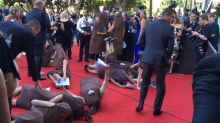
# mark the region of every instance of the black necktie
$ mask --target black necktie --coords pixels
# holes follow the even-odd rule
[[[86,23],[88,19],[87,18],[86,16]],[[86,25],[87,27],[87,24]]]

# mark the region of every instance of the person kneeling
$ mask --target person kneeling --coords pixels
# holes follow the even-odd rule
[[[52,71],[49,71],[47,74],[48,77],[56,84],[57,79],[60,79],[58,78],[63,77],[65,81],[68,77],[70,81],[71,79],[71,75],[69,67],[69,64],[65,54],[61,46],[57,44],[54,47],[54,61],[53,59],[54,65],[54,69],[56,70]],[[58,88],[55,84],[55,88],[57,88],[58,90]],[[64,86],[67,88],[68,88],[68,86]]]

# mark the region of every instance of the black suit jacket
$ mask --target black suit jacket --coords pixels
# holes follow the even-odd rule
[[[166,60],[168,66],[169,63],[168,58],[169,60],[173,52],[174,46],[174,27],[172,26],[163,19],[161,19],[154,22],[150,22],[148,23],[143,31],[139,40],[139,44],[145,48],[144,51],[141,61],[141,62],[150,64],[158,66],[160,66],[162,60]]]
[[[32,10],[27,13],[26,17],[27,21],[34,19],[38,20],[41,26],[41,29],[39,33],[36,37],[36,44],[45,44],[46,42],[46,29],[50,29],[51,27],[51,26],[47,17],[46,16],[45,12],[42,11],[36,8],[33,8]]]
[[[220,54],[218,53],[213,55],[212,55],[199,61],[194,70],[193,75],[193,101],[194,107],[192,123],[220,123],[220,117],[219,119],[220,113],[220,86],[220,64],[219,66],[220,60]]]
[[[123,41],[125,41],[126,45],[128,41],[127,37],[128,37],[129,23],[127,19],[126,19],[122,22],[124,22],[125,31]]]
[[[36,37],[26,25],[22,25],[15,22],[10,21],[0,22],[0,29],[2,32],[8,34],[6,35],[11,35],[12,33],[12,41],[9,48],[12,54],[13,58],[14,59],[17,55],[23,51],[27,52],[26,53],[26,54],[28,65],[30,68],[30,69],[32,76],[33,81],[37,81],[39,73],[38,74],[37,67],[35,61],[35,53],[34,55],[35,43]]]
[[[51,22],[49,16],[47,14],[47,18],[50,24],[51,24],[52,21],[55,21],[54,15],[53,17],[52,15],[52,20]],[[54,30],[48,30],[45,32],[50,33],[51,33],[52,35],[53,31]]]

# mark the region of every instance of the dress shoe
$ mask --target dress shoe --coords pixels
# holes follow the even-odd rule
[[[109,41],[113,38],[110,37],[103,39],[107,42],[111,42]]]
[[[157,111],[155,112],[154,110],[153,115],[156,116],[163,114],[162,113],[162,111]]]
[[[81,59],[80,59],[76,62],[81,62],[83,60]]]
[[[88,65],[84,64],[84,70],[87,70]]]
[[[39,77],[39,80],[46,80],[46,78],[44,77]]]
[[[87,62],[89,62],[89,60],[87,59],[84,60]]]
[[[116,38],[112,38],[110,42],[113,43],[118,39]]]
[[[143,110],[143,106],[138,106],[136,109],[137,112],[139,112]]]

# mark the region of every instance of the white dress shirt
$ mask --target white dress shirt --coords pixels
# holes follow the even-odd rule
[[[84,33],[84,31],[80,28],[85,27],[86,27],[86,22],[86,18],[84,17],[83,17],[79,19],[77,23],[77,29],[80,33]],[[92,23],[93,21],[91,18],[87,17],[87,20],[88,22]],[[93,28],[92,27],[93,26],[88,25],[87,26],[90,26],[91,28],[91,32]],[[90,33],[89,32],[89,34],[90,34]]]

